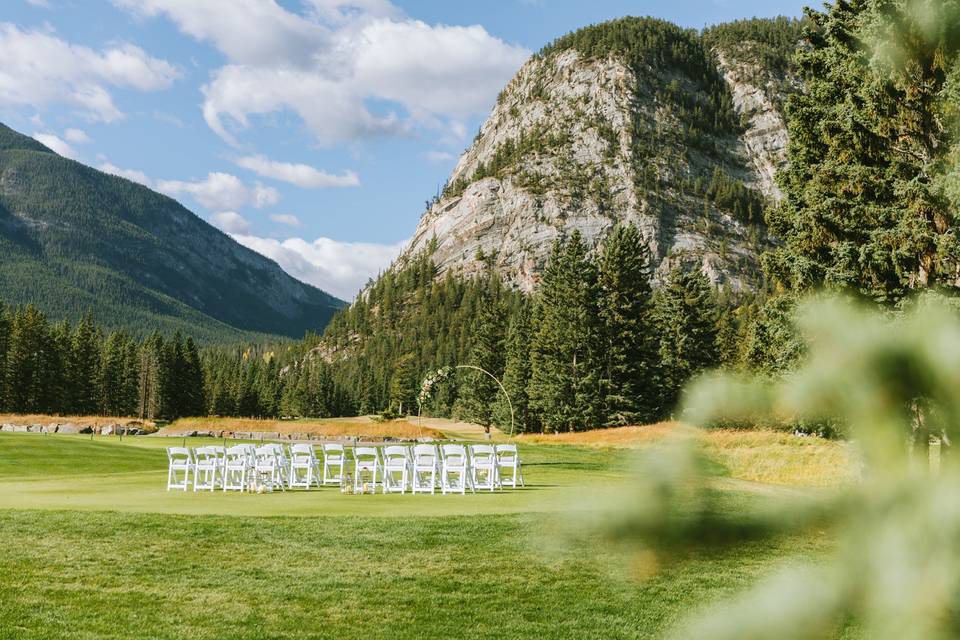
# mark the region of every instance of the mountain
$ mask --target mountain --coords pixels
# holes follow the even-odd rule
[[[504,279],[524,292],[534,290],[554,239],[577,230],[592,245],[620,220],[640,227],[654,256],[655,285],[677,264],[699,267],[714,283],[736,290],[753,288],[759,280],[758,257],[773,241],[767,234],[762,211],[781,197],[773,176],[785,158],[786,130],[782,109],[785,97],[799,85],[792,75],[792,53],[800,38],[800,21],[785,18],[737,21],[698,32],[655,19],[630,17],[584,28],[560,38],[531,57],[500,94],[495,107],[470,146],[460,158],[442,193],[429,205],[396,267],[401,268],[415,256],[429,252],[440,271],[470,276],[494,266]]]
[[[308,330],[320,331],[343,302],[286,274],[276,263],[244,247],[173,200],[134,182],[102,172],[58,155],[35,140],[0,124],[0,299],[9,304],[34,303],[53,319],[76,319],[89,308],[98,322],[112,328],[125,328],[139,335],[157,328],[163,332],[181,331],[207,343],[281,336],[300,337]]]

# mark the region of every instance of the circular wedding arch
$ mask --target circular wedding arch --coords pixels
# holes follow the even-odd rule
[[[452,369],[469,369],[478,371],[484,373],[496,383],[506,398],[510,410],[511,426],[509,435],[512,437],[514,433],[514,411],[511,399],[502,382],[494,375],[481,367],[474,365],[454,365]],[[420,416],[422,409],[422,403],[418,400],[418,422],[420,422]]]

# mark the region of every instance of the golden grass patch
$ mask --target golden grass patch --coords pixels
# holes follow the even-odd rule
[[[102,416],[62,416],[42,414],[0,414],[0,424],[30,425],[73,424],[95,427],[109,425],[123,425],[152,427],[156,424],[151,420],[142,420],[138,418],[130,417]]]
[[[732,478],[772,484],[814,486],[836,486],[852,482],[859,476],[858,463],[849,443],[815,437],[797,437],[790,433],[768,430],[697,430],[677,422],[663,422],[645,426],[634,426],[555,434],[525,434],[516,438],[521,442],[599,447],[630,448],[645,448],[661,442],[670,434],[685,430],[699,438],[709,455],[728,470]]]
[[[443,438],[444,434],[440,431],[427,426],[419,427],[416,422],[401,419],[383,422],[377,422],[367,417],[306,420],[270,420],[246,418],[180,418],[163,429],[163,434],[175,434],[196,431],[220,431],[293,434],[303,434],[329,437],[396,438],[411,439],[424,437]]]

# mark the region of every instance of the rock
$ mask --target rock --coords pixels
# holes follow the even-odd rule
[[[112,435],[115,431],[115,425],[105,425],[100,427],[99,431],[100,435]]]
[[[394,269],[402,268],[413,257],[428,249],[441,274],[449,271],[465,276],[481,273],[492,263],[508,283],[528,293],[536,287],[555,239],[578,229],[589,247],[599,240],[618,222],[634,223],[644,234],[654,258],[653,284],[657,286],[677,263],[696,264],[716,284],[728,284],[734,291],[752,287],[765,235],[733,219],[692,186],[695,177],[708,184],[715,169],[776,201],[781,195],[772,178],[785,159],[786,129],[783,119],[762,88],[752,84],[744,66],[720,58],[718,69],[730,87],[735,112],[749,122],[743,134],[720,133],[713,135],[714,152],[697,149],[677,136],[661,133],[681,129],[684,116],[677,105],[656,96],[659,89],[673,81],[693,83],[675,69],[646,69],[636,74],[615,56],[587,60],[574,50],[562,50],[531,58],[508,84],[474,142],[461,156],[447,183],[464,185],[462,191],[451,190],[428,207]],[[637,175],[632,128],[639,122],[645,167],[656,167],[662,188],[653,194]],[[496,164],[499,150],[537,136],[544,142],[508,161],[506,167],[490,177],[489,167]],[[586,189],[570,186],[575,180],[586,184]],[[607,193],[604,203],[593,193]],[[690,85],[691,96],[700,90]],[[317,353],[326,360],[331,354]]]
[[[67,423],[63,424],[59,424],[58,427],[57,433],[64,434],[69,434],[90,433],[90,427],[87,427],[72,423]]]

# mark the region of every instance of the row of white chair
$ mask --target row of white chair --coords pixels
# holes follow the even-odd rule
[[[434,493],[438,487],[443,493],[501,489],[505,486],[524,486],[520,459],[516,444],[485,445],[442,444],[438,447],[430,444],[406,445],[389,445],[382,448],[362,445],[353,449],[353,473],[351,478],[347,458],[348,449],[341,444],[326,443],[321,446],[321,458],[311,444],[293,444],[289,449],[280,444],[217,446],[168,448],[168,468],[167,489],[210,491],[217,489],[238,491],[320,487],[327,485],[349,486],[353,492],[376,491],[378,485],[384,493],[398,493]]]
[[[376,447],[358,447],[354,449],[353,491],[360,492],[370,487],[374,492],[378,485],[384,493],[433,493],[438,488],[444,493],[502,489],[505,485],[511,487],[524,486],[521,463],[517,448],[515,444],[478,445],[445,444],[439,445],[420,444],[412,446],[388,445],[380,449]]]

